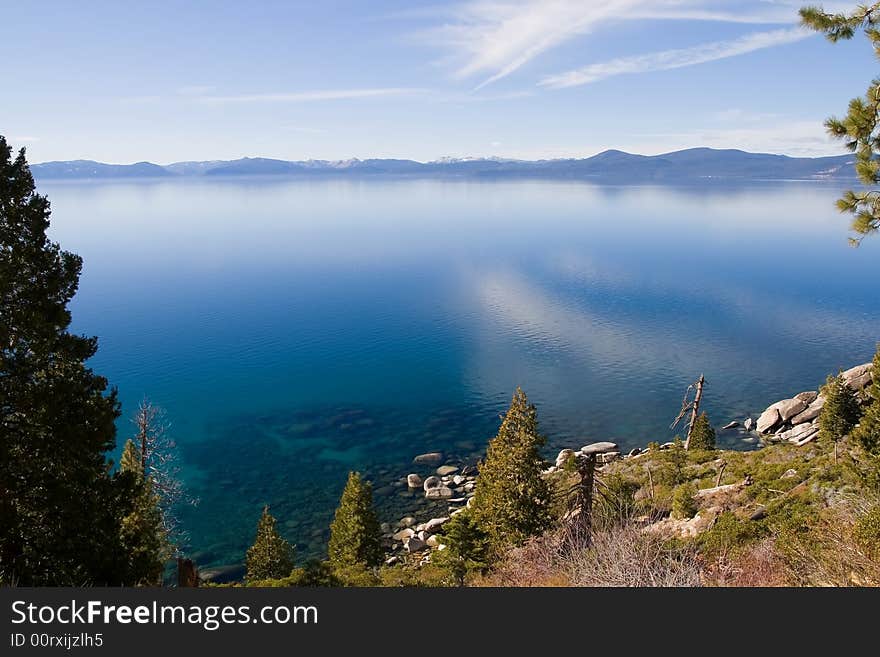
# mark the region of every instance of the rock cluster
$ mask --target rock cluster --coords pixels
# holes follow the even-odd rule
[[[810,443],[819,436],[818,419],[825,401],[823,396],[817,391],[801,392],[792,398],[779,401],[771,405],[760,415],[755,424],[755,429],[759,434],[772,435],[774,440],[787,441],[800,445]],[[861,391],[872,382],[873,363],[866,363],[842,372],[843,378],[853,390]]]

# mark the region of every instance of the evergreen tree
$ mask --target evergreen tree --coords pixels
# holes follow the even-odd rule
[[[858,441],[867,452],[876,455],[880,455],[880,343],[878,347],[873,360],[872,384],[868,389],[870,402],[859,422],[859,426],[854,429],[852,433],[853,438]]]
[[[443,527],[441,542],[447,546],[445,550],[432,552],[432,563],[436,566],[446,570],[449,574],[450,583],[462,587],[470,574],[481,572],[488,568],[489,560],[489,538],[475,521],[469,509],[456,515]]]
[[[370,483],[363,480],[357,472],[350,472],[330,529],[328,552],[330,564],[335,568],[348,568],[356,566],[374,567],[381,564],[383,557],[380,524],[372,502],[372,488]]]
[[[825,122],[830,135],[844,141],[847,149],[855,153],[856,171],[861,181],[867,186],[880,185],[880,143],[876,135],[880,113],[880,80],[876,79],[871,82],[865,96],[850,100],[847,116],[843,119],[831,118]],[[880,3],[874,3],[869,6],[858,6],[851,14],[828,14],[820,7],[806,7],[799,10],[803,25],[823,33],[832,42],[851,39],[861,29],[872,45],[876,55],[880,58],[880,30],[877,26],[880,21]],[[853,215],[852,228],[857,236],[850,241],[856,245],[866,236],[880,230],[880,190],[853,191],[849,189],[838,201],[838,209]]]
[[[479,526],[492,539],[493,549],[502,550],[509,545],[519,545],[529,538],[540,534],[549,527],[552,520],[550,509],[550,487],[542,476],[542,459],[539,451],[546,439],[539,433],[536,407],[530,404],[524,392],[517,388],[508,411],[495,438],[490,441],[485,461],[480,463],[472,511]]]
[[[825,398],[825,401],[818,420],[820,438],[834,442],[835,461],[837,457],[837,442],[849,433],[860,419],[860,408],[857,395],[846,382],[841,375],[835,376],[829,376],[821,391]]]
[[[165,527],[157,493],[150,478],[144,476],[139,450],[132,441],[128,440],[125,444],[120,462],[120,472],[121,476],[130,478],[131,502],[128,513],[122,518],[120,531],[123,548],[128,560],[128,574],[126,578],[130,583],[137,584],[154,585],[160,583],[164,565],[171,555],[167,532]]]
[[[115,391],[108,391],[108,383],[85,365],[97,351],[97,339],[68,332],[71,316],[67,306],[77,290],[82,259],[47,239],[50,211],[48,199],[36,193],[23,148],[14,159],[8,142],[0,135],[0,579],[24,585],[121,584],[126,576],[119,530],[129,491],[124,490],[125,483],[110,475],[105,456],[115,445],[115,423],[120,411]]]
[[[294,552],[292,546],[277,532],[275,519],[269,512],[269,507],[265,506],[257,527],[257,531],[254,543],[247,551],[246,558],[246,579],[250,582],[288,577],[294,568]]]
[[[697,418],[694,422],[690,438],[689,449],[694,450],[714,450],[716,446],[716,434],[710,423],[707,413],[703,412]]]

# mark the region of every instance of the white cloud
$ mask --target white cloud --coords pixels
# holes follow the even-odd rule
[[[801,3],[793,1],[734,0],[470,0],[457,7],[448,22],[419,36],[448,50],[448,60],[454,65],[456,77],[466,78],[479,74],[488,76],[478,85],[478,89],[509,75],[543,53],[576,37],[593,31],[598,27],[616,22],[635,20],[695,20],[750,24],[793,24],[797,22],[797,8]]]
[[[381,88],[342,89],[276,93],[202,96],[195,97],[200,102],[221,104],[234,103],[298,103],[356,99],[393,96],[414,95],[424,93],[424,89],[410,88],[390,87]]]
[[[542,86],[557,89],[583,85],[619,75],[675,69],[732,57],[775,46],[796,42],[815,34],[800,28],[787,28],[776,30],[751,33],[736,39],[702,44],[689,48],[675,49],[615,59],[590,65],[574,70],[545,77],[538,83]]]

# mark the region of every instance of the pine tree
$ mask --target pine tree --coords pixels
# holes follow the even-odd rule
[[[858,397],[842,376],[829,376],[821,391],[825,398],[825,401],[818,420],[820,438],[834,442],[835,462],[837,458],[837,442],[850,432],[859,420],[860,412]]]
[[[449,572],[449,583],[462,587],[470,574],[484,571],[489,566],[489,538],[474,519],[469,509],[454,516],[443,528],[443,533],[440,540],[446,547],[445,550],[432,552],[432,564]]]
[[[880,185],[880,149],[876,136],[880,114],[880,80],[875,79],[871,83],[865,96],[850,100],[848,115],[843,119],[831,118],[826,121],[826,128],[831,136],[843,140],[848,150],[855,153],[857,175],[866,186]],[[830,14],[823,11],[821,7],[806,7],[799,10],[803,25],[824,34],[832,42],[851,39],[861,29],[872,45],[876,54],[880,59],[880,30],[877,26],[880,21],[880,2],[867,6],[859,6],[850,14]],[[856,245],[866,236],[877,232],[880,226],[880,190],[857,191],[849,190],[838,201],[838,209],[853,215],[852,230],[858,235],[850,241]]]
[[[546,439],[539,433],[536,407],[530,404],[524,392],[518,387],[497,435],[489,442],[485,461],[480,464],[473,506],[474,519],[485,533],[492,538],[493,549],[501,550],[510,545],[519,545],[529,538],[541,534],[551,523],[549,484],[542,478],[543,461],[539,451]]]
[[[257,531],[254,543],[247,551],[246,558],[246,578],[248,582],[270,579],[276,579],[289,576],[294,567],[294,552],[292,546],[277,532],[275,519],[269,512],[269,507],[265,506],[257,527]]]
[[[707,413],[703,412],[696,418],[691,434],[689,448],[693,450],[714,450],[716,446],[716,434],[710,423]]]
[[[129,564],[127,580],[134,584],[154,585],[160,583],[164,565],[171,555],[170,546],[157,494],[150,478],[144,476],[139,450],[132,441],[127,440],[120,461],[120,474],[130,478],[132,497],[129,511],[122,519],[120,532],[123,548]]]
[[[868,453],[875,455],[880,455],[880,343],[878,347],[873,360],[872,384],[868,389],[870,402],[859,422],[859,426],[852,431],[852,438],[859,442]]]
[[[372,503],[372,488],[370,483],[363,480],[357,472],[350,472],[331,526],[328,553],[330,563],[334,568],[341,569],[359,566],[371,567],[380,565],[383,557],[380,524]]]
[[[14,159],[7,141],[0,135],[0,579],[24,585],[122,584],[126,575],[118,531],[127,498],[124,484],[109,474],[105,456],[114,446],[119,407],[115,390],[108,391],[108,383],[85,365],[97,350],[97,339],[69,333],[71,315],[67,307],[77,290],[82,259],[47,239],[50,211],[48,199],[36,193],[23,148]]]

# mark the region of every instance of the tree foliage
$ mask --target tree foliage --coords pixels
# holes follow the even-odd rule
[[[539,451],[546,439],[539,433],[536,407],[530,403],[522,390],[517,388],[497,435],[489,443],[485,461],[480,463],[473,507],[474,519],[491,539],[494,548],[501,550],[510,545],[519,545],[529,538],[541,534],[553,522],[550,507],[550,487],[542,476],[543,461]]]
[[[63,250],[46,236],[50,221],[50,202],[36,191],[23,148],[14,159],[7,141],[0,135],[0,579],[24,585],[119,584],[130,581],[120,539],[121,520],[131,502],[130,479],[110,474],[105,455],[114,447],[119,406],[115,390],[108,390],[108,382],[85,365],[97,351],[97,338],[71,334],[69,303],[76,293],[82,262],[77,255]]]
[[[820,438],[836,442],[848,434],[860,419],[860,407],[857,395],[841,375],[828,377],[826,383],[822,390],[825,400],[818,422]]]
[[[716,446],[716,433],[711,425],[707,414],[703,411],[694,422],[688,446],[692,450],[714,450]]]
[[[159,497],[150,478],[144,476],[140,452],[132,440],[127,440],[120,461],[120,476],[130,478],[131,502],[127,513],[123,516],[120,529],[123,552],[127,558],[129,574],[128,581],[134,584],[153,585],[160,583],[165,563],[171,556],[171,548],[160,505]]]
[[[269,513],[269,507],[265,506],[258,524],[254,544],[247,550],[246,559],[246,578],[248,582],[271,579],[284,578],[290,576],[294,566],[294,549],[277,531],[275,518]]]
[[[857,176],[867,186],[880,185],[880,136],[878,132],[878,118],[880,114],[880,79],[873,79],[864,97],[855,98],[850,101],[847,115],[842,119],[832,117],[825,122],[830,135],[845,142],[846,147],[855,154]],[[880,30],[876,27],[880,19],[880,2],[867,6],[859,6],[850,14],[828,14],[820,7],[811,6],[800,9],[801,20],[805,26],[825,34],[831,42],[852,39],[860,29],[872,44],[876,55],[880,59]],[[866,236],[880,230],[880,190],[855,191],[849,189],[838,201],[838,209],[853,215],[852,228],[856,235],[850,242],[856,245]]]
[[[868,389],[870,402],[859,422],[859,426],[854,429],[852,433],[853,438],[869,453],[876,456],[880,454],[880,346],[879,344],[873,360],[872,384]]]
[[[487,570],[489,563],[489,538],[472,516],[470,509],[456,515],[444,526],[441,541],[447,548],[432,553],[432,563],[448,573],[448,584],[463,586],[469,575]]]
[[[351,568],[359,565],[368,567],[377,566],[382,563],[381,533],[380,524],[372,503],[372,488],[370,483],[363,480],[358,472],[350,472],[330,529],[330,537],[328,547],[329,561],[334,568]]]

